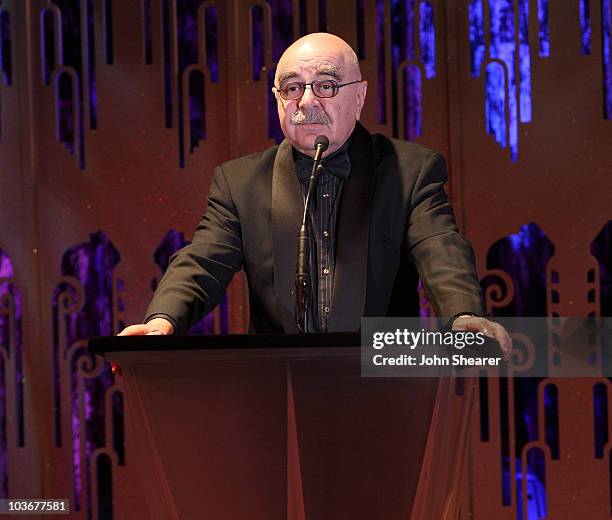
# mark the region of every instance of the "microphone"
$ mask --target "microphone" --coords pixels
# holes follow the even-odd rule
[[[321,164],[322,155],[327,149],[329,145],[329,139],[324,135],[320,135],[315,138],[314,147],[315,151],[313,167],[305,200],[302,224],[298,236],[298,242],[297,259],[295,279],[295,317],[298,328],[301,333],[308,333],[309,329],[308,314],[312,282],[311,282],[309,265],[310,255],[310,238],[307,224],[311,205],[311,201],[315,191],[318,178],[323,168]]]
[[[316,137],[314,144],[315,154],[314,158],[315,162],[320,161],[322,153],[326,151],[329,145],[329,139],[324,135],[320,135]]]

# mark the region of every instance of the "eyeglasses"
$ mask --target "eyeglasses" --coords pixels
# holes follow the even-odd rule
[[[340,84],[333,80],[315,80],[309,83],[297,82],[289,82],[280,88],[275,86],[274,88],[278,91],[281,97],[286,100],[295,100],[300,99],[304,94],[306,86],[310,86],[314,95],[320,98],[330,98],[335,97],[338,93],[340,88],[349,85],[362,82],[364,80],[358,80],[343,84]]]

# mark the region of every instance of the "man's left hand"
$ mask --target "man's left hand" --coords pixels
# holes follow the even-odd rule
[[[504,360],[509,361],[512,349],[512,341],[508,333],[504,327],[499,324],[482,317],[467,315],[456,317],[453,323],[452,328],[453,331],[463,331],[478,332],[482,333],[488,337],[495,340],[499,343]]]

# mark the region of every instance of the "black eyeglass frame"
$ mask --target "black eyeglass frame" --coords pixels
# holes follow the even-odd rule
[[[274,88],[285,101],[292,101],[301,99],[306,91],[306,87],[310,86],[313,93],[316,97],[323,99],[329,99],[335,97],[339,92],[340,88],[365,81],[363,79],[341,84],[340,84],[334,80],[326,80],[314,80],[308,83],[302,82],[288,82],[282,89],[274,85]],[[321,83],[331,83],[334,87],[332,96],[324,96],[318,95],[313,87],[313,85]],[[302,94],[298,97],[292,98],[288,98],[283,95],[283,92],[288,85],[302,85]]]

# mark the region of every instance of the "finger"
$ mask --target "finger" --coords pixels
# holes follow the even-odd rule
[[[483,321],[485,322],[478,323],[478,331],[486,336],[491,339],[497,342],[500,346],[504,360],[508,361],[509,355],[509,351],[506,340],[505,336],[507,334],[504,328],[498,324],[495,323],[488,320]]]
[[[512,342],[506,330],[502,327],[498,325],[495,332],[495,338],[499,344],[501,349],[504,360],[509,361],[512,348]]]
[[[495,326],[496,325],[491,322],[486,322],[478,327],[478,331],[482,333],[488,337],[492,339],[497,339]]]
[[[494,334],[491,331],[488,327],[484,326],[482,327],[481,327],[479,331],[488,337],[493,338],[495,338]]]
[[[147,329],[146,325],[140,324],[136,325],[129,326],[117,335],[120,336],[145,335]]]
[[[145,336],[146,335],[162,335],[161,331],[157,330],[153,330],[146,332]]]
[[[504,331],[503,347],[505,354],[504,359],[509,362],[513,348],[512,344],[512,340],[508,333]]]
[[[457,318],[453,324],[452,330],[457,331],[482,332],[483,324],[485,320],[478,318],[467,318],[461,317]]]

